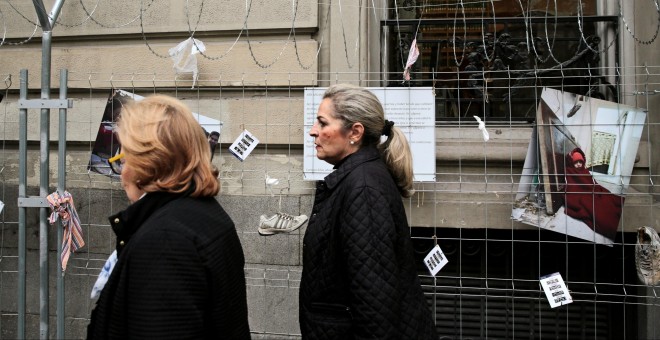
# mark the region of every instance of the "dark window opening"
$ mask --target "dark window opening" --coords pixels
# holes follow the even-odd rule
[[[545,339],[640,339],[638,323],[646,305],[645,288],[637,280],[634,259],[635,233],[620,233],[613,247],[598,245],[544,230],[520,230],[411,228],[421,280],[434,314],[438,331],[442,339],[486,339]],[[540,276],[559,272],[566,283],[574,302],[560,307],[551,308],[539,283]],[[435,244],[433,237],[434,229],[437,233],[438,242],[449,262],[433,279],[423,265],[423,258]]]

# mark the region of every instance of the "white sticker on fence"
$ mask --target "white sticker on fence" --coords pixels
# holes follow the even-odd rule
[[[234,142],[230,145],[229,150],[231,153],[241,161],[244,161],[248,156],[254,149],[259,142],[259,140],[247,130],[244,130]]]
[[[435,276],[448,262],[446,257],[439,246],[440,245],[436,245],[426,257],[425,256],[424,262],[427,267],[432,275]]]
[[[573,302],[572,298],[560,274],[561,273],[552,273],[554,274],[547,275],[540,278],[540,282],[543,289],[550,304],[551,308],[554,308],[563,305],[568,304]]]
[[[4,204],[1,200],[0,202],[0,213],[2,213],[4,206]]]

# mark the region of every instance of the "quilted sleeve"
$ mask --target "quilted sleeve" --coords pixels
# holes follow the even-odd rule
[[[395,226],[388,201],[377,189],[367,187],[353,192],[344,203],[344,213],[341,218],[341,235],[346,272],[349,285],[352,317],[356,338],[382,339],[397,338],[395,325],[400,305],[400,292],[397,288],[398,268],[395,250]]]

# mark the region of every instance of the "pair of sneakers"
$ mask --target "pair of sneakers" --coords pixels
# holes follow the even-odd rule
[[[294,231],[303,225],[307,221],[308,217],[304,215],[295,216],[280,212],[277,212],[274,216],[268,217],[265,215],[261,215],[258,231],[260,235],[267,236],[282,233],[286,233]]]

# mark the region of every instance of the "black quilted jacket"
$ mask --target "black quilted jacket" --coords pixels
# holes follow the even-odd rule
[[[361,149],[344,160],[333,173],[317,184],[314,206],[304,239],[303,258],[303,269],[300,291],[300,325],[303,339],[437,339],[431,314],[422,292],[413,257],[413,251],[403,203],[397,187],[375,148],[367,147]]]
[[[102,292],[92,314],[87,336],[92,339],[250,339],[248,323],[243,251],[232,220],[214,198],[194,198],[173,194],[156,192],[148,194],[118,214],[110,217],[110,223],[117,236],[118,260]]]

